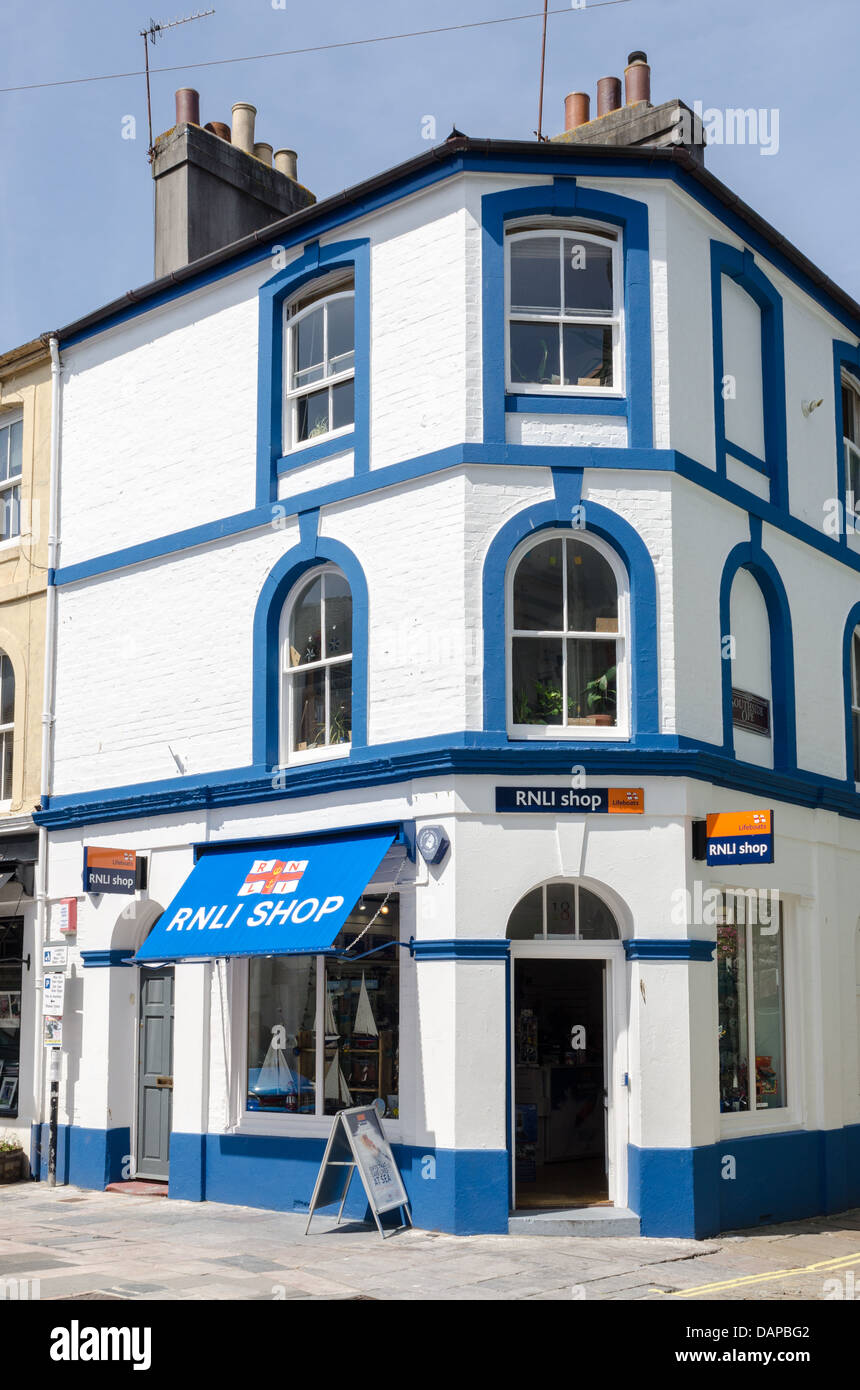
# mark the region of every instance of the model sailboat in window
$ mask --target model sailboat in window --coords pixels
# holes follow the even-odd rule
[[[378,1037],[378,1030],[367,990],[364,971],[362,973],[362,978],[357,1009],[353,1029],[355,1035]]]

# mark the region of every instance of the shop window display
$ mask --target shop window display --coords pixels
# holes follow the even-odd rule
[[[717,949],[719,1020],[720,1106],[722,1113],[779,1108],[786,1106],[783,941],[783,905],[769,895],[728,891],[723,896],[717,927]]]
[[[336,952],[354,948],[349,957],[277,956],[251,960],[249,975],[248,1082],[247,1109],[327,1116],[349,1106],[382,1101],[386,1118],[399,1117],[399,1094],[399,914],[397,897],[362,896],[333,944]]]
[[[23,918],[0,919],[0,1120],[17,1117],[18,1103],[22,980]]]

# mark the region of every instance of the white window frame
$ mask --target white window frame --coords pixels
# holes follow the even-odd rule
[[[800,1016],[800,999],[797,986],[800,968],[799,947],[791,927],[793,916],[791,902],[780,891],[779,896],[782,940],[784,1068],[785,1072],[785,1102],[784,1106],[758,1110],[755,1106],[744,1112],[720,1112],[718,1090],[715,1099],[720,1125],[721,1138],[796,1129],[802,1122],[802,1061],[798,1028]],[[740,894],[759,891],[760,885],[742,885],[735,882],[714,882],[712,886],[725,893],[734,892]],[[752,979],[752,933],[746,932],[748,990]],[[748,1049],[754,1024],[751,996],[748,994]],[[715,1022],[718,1017],[717,977],[714,973]],[[717,1038],[716,1074],[719,1069],[719,1042]]]
[[[10,658],[5,650],[0,650],[0,657],[6,657],[12,674],[13,694],[13,715],[12,722],[0,724],[0,793],[6,793],[0,796],[0,810],[8,810],[12,805],[15,768],[14,754],[15,702],[16,686],[14,667]],[[10,786],[4,787],[2,779],[6,738],[11,739],[13,747],[10,771]],[[2,705],[2,698],[0,698],[0,705]]]
[[[532,938],[508,938],[513,943],[524,945],[560,942],[568,942],[590,946],[608,944],[621,944],[621,928],[616,911],[607,900],[587,883],[582,883],[576,879],[551,879],[537,885],[542,894],[542,936]],[[579,894],[582,887],[600,901],[613,918],[616,928],[616,936],[582,938],[579,932],[580,917]],[[548,894],[551,889],[572,889],[574,897],[574,933],[548,933]],[[521,895],[509,916],[506,934],[510,931],[511,918],[522,901],[536,890],[532,889]]]
[[[559,528],[533,533],[518,545],[509,560],[506,578],[505,609],[505,653],[507,732],[511,739],[536,741],[565,740],[582,742],[627,740],[631,735],[630,688],[630,601],[628,575],[617,554],[598,537],[587,531]],[[561,639],[565,645],[568,639],[614,640],[616,644],[616,721],[615,726],[527,725],[515,724],[513,716],[513,641],[515,635]],[[539,545],[554,539],[578,541],[591,546],[609,563],[616,581],[618,601],[618,629],[616,633],[587,633],[576,631],[531,631],[521,633],[513,628],[514,580],[519,564],[529,551]],[[565,608],[567,595],[567,564],[563,568],[563,589]],[[563,700],[566,711],[566,644],[564,669]]]
[[[284,367],[283,386],[283,430],[282,449],[284,455],[313,447],[323,442],[347,435],[355,429],[354,420],[336,429],[331,428],[332,408],[332,387],[355,378],[355,360],[357,347],[354,332],[353,366],[345,371],[334,373],[297,388],[291,388],[293,364],[293,328],[306,317],[322,308],[324,316],[323,370],[327,365],[328,329],[328,306],[336,300],[349,298],[355,304],[354,278],[351,274],[346,281],[340,272],[335,278],[319,282],[319,292],[307,285],[286,301],[283,311]],[[329,431],[301,441],[296,438],[296,425],[298,401],[323,389],[329,389]],[[313,298],[296,313],[291,315],[291,307],[313,292]]]
[[[231,1060],[228,1066],[230,1094],[227,1099],[228,1120],[225,1128],[232,1132],[262,1135],[300,1134],[306,1137],[328,1137],[336,1115],[304,1114],[247,1109],[249,999],[250,970],[248,958],[229,959],[228,1007],[231,1024],[229,1031]],[[407,992],[404,977],[409,954],[397,943],[398,975],[398,1118],[385,1117],[382,1121],[386,1135],[395,1142],[400,1142],[405,1107],[411,1113],[411,1088],[404,1088],[404,1038],[412,1056],[412,1034],[407,1028],[403,1010],[407,999],[414,998],[414,986],[411,982]],[[372,879],[365,890],[377,897],[396,892],[399,902],[399,942],[407,941],[414,930],[414,913],[409,904],[408,884],[378,884]],[[316,954],[316,1020],[325,1018],[325,956]],[[316,1029],[315,1076],[324,1076],[325,1043],[324,1030]]]
[[[321,602],[325,601],[325,575],[335,575],[349,585],[352,599],[352,586],[338,566],[330,563],[318,566],[306,572],[293,587],[285,602],[281,615],[279,637],[280,761],[281,766],[347,756],[351,749],[352,741],[334,744],[326,743],[312,749],[300,750],[292,748],[294,694],[298,675],[349,663],[354,672],[354,640],[349,653],[330,657],[322,656],[316,661],[296,666],[289,665],[290,629],[294,610],[300,597],[317,578],[322,579]],[[329,686],[326,682],[326,730],[330,726]],[[350,708],[354,685],[351,679]],[[321,621],[321,634],[325,626]]]
[[[625,333],[623,263],[621,234],[618,228],[594,222],[585,227],[581,223],[556,219],[537,223],[530,218],[526,223],[506,223],[505,248],[505,379],[507,394],[621,399],[625,397]],[[512,313],[510,297],[511,275],[511,247],[516,242],[530,238],[558,235],[560,262],[563,252],[563,237],[573,234],[582,242],[612,247],[613,310],[611,315],[575,314],[534,314]],[[512,382],[510,348],[510,326],[512,322],[592,325],[612,328],[613,387]]]
[[[860,662],[858,662],[858,644],[860,644],[860,626],[856,626],[852,632],[851,645],[851,706],[852,718],[851,725],[852,737],[851,760],[851,772],[854,777],[856,789],[860,790],[860,779],[857,775],[860,758],[860,740],[855,719],[860,723]]]
[[[23,477],[23,427],[22,429],[22,447],[21,472],[0,482],[0,515],[2,515],[2,508],[6,493],[17,488],[17,529],[7,536],[0,536],[0,549],[19,541],[21,534],[21,520]],[[11,427],[16,424],[23,424],[23,411],[17,410],[0,414],[0,452],[5,448],[9,452],[11,445]]]

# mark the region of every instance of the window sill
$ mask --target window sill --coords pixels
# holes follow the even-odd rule
[[[318,1116],[255,1111],[243,1112],[237,1126],[228,1132],[235,1135],[247,1135],[270,1136],[287,1135],[312,1139],[329,1137],[335,1116]],[[385,1136],[394,1143],[402,1142],[400,1119],[392,1120],[385,1118],[382,1123]]]
[[[0,541],[0,559],[5,558],[8,553],[16,549],[20,549],[22,542],[22,536],[19,534]]]
[[[594,740],[629,741],[630,735],[628,731],[617,726],[580,725],[566,728],[555,726],[515,726],[509,726],[508,735],[509,741],[572,742],[590,742]]]
[[[778,1109],[747,1112],[726,1112],[720,1114],[720,1140],[734,1138],[762,1136],[775,1132],[792,1132],[801,1131],[803,1127],[797,1115],[788,1107]]]
[[[307,750],[298,750],[290,754],[288,760],[279,764],[277,771],[286,771],[297,766],[302,766],[319,762],[348,757],[352,750],[352,743],[344,743]]]
[[[505,399],[505,409],[507,413],[584,414],[600,414],[626,417],[628,410],[628,401],[623,393],[613,392],[587,393],[582,391],[560,394],[541,391],[515,390],[509,387]]]
[[[277,470],[278,474],[330,456],[337,453],[346,452],[355,446],[355,429],[353,424],[341,430],[327,435],[320,439],[305,441],[292,447],[277,461]]]

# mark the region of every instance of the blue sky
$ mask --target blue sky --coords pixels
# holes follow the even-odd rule
[[[180,70],[153,76],[154,131],[173,125],[173,90],[187,84],[200,90],[202,120],[229,120],[232,102],[246,99],[258,106],[257,138],[298,149],[300,179],[321,198],[426,150],[421,118],[435,116],[440,141],[454,124],[468,135],[530,139],[536,126],[540,19],[326,52],[191,70],[184,64],[538,11],[541,0],[363,0],[323,0],[311,7],[289,0],[213,0],[216,15],[170,32],[149,50],[154,66],[177,65]],[[598,76],[621,73],[629,50],[643,48],[650,56],[654,102],[677,96],[709,106],[778,109],[779,152],[765,157],[754,146],[728,145],[709,149],[706,165],[848,291],[860,299],[856,246],[860,214],[853,113],[860,17],[858,0],[632,0],[550,15],[544,126],[551,135],[563,127],[563,96],[572,89],[595,91]],[[144,78],[131,78],[1,94],[0,352],[61,325],[152,278],[152,184],[148,166]],[[128,71],[142,67],[143,41],[138,35],[151,16],[164,21],[194,9],[145,10],[139,0],[41,0],[40,5],[6,0],[0,87]],[[124,117],[136,117],[137,139],[122,139]]]

